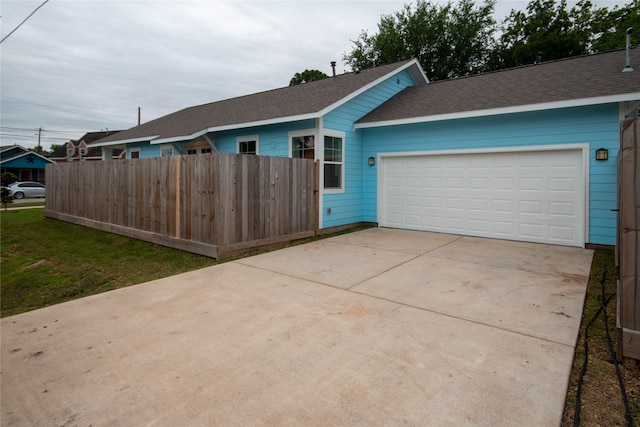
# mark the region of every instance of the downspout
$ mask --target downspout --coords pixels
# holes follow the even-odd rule
[[[626,32],[626,65],[622,72],[630,72],[634,71],[631,65],[630,47],[631,45],[631,35],[634,31],[633,27],[629,27]]]
[[[318,186],[318,229],[323,229],[324,203],[324,162],[321,154],[324,150],[324,142],[320,140],[323,136],[323,117],[318,117],[316,123],[317,128],[315,134],[317,139],[314,146],[315,157],[314,161],[319,161]],[[319,149],[321,145],[322,150]]]

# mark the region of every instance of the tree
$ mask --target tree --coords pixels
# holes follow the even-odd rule
[[[438,80],[461,76],[484,71],[488,64],[494,44],[493,36],[496,29],[496,24],[492,17],[495,0],[487,0],[478,8],[472,0],[462,0],[454,5],[450,3],[443,5],[433,4],[427,1],[418,0],[414,11],[411,5],[407,5],[400,11],[390,15],[383,15],[378,26],[378,33],[370,36],[366,31],[362,31],[358,39],[351,42],[355,45],[350,53],[343,55],[343,60],[354,69],[362,69],[416,57],[431,80]]]
[[[13,197],[11,194],[9,189],[5,187],[1,187],[0,190],[0,203],[4,208],[5,212],[7,209],[9,204],[13,203]]]
[[[301,73],[296,73],[290,81],[289,86],[292,86],[310,82],[313,81],[320,80],[330,77],[321,71],[317,70],[306,70]]]
[[[3,172],[0,176],[0,182],[2,186],[0,189],[0,203],[4,208],[6,210],[9,204],[13,203],[13,197],[7,187],[10,184],[17,181],[17,176],[10,172]]]
[[[528,4],[526,12],[513,10],[503,23],[502,32],[495,55],[497,62],[492,64],[492,68],[503,68],[517,66],[584,54],[590,51],[590,40],[592,32],[591,21],[595,12],[592,4],[588,1],[582,1],[570,10],[567,10],[566,1],[562,0],[558,4],[553,0],[533,0]]]
[[[0,176],[0,182],[2,186],[7,186],[14,182],[16,182],[18,179],[16,175],[10,172],[3,172]]]
[[[626,47],[626,32],[628,28],[634,28],[634,34],[632,37],[632,42],[637,44],[640,39],[640,0],[635,0],[621,8],[615,7],[612,11],[605,8],[601,9],[595,17],[594,28],[595,34],[592,48],[595,52],[599,52],[617,49]]]
[[[67,144],[57,144],[55,143],[50,145],[49,153],[53,153],[66,145]]]

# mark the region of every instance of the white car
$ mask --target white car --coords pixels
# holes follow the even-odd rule
[[[46,189],[45,185],[37,182],[26,181],[24,182],[16,182],[8,186],[12,196],[16,199],[22,199],[26,197],[45,197],[45,193]]]

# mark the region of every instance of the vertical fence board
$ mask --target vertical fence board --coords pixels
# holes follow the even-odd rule
[[[623,121],[621,132],[621,147],[618,157],[618,196],[619,200],[618,253],[620,270],[618,286],[619,303],[618,312],[618,323],[622,337],[621,344],[622,356],[640,359],[640,119],[636,118]]]
[[[47,193],[45,210],[50,216],[69,220],[105,230],[110,230],[147,239],[160,242],[182,248],[193,248],[200,253],[220,253],[206,247],[220,247],[249,248],[243,243],[283,241],[282,237],[307,232],[313,234],[317,226],[317,165],[310,160],[212,153],[200,155],[88,162],[70,162],[47,166]],[[208,246],[188,245],[178,241],[197,242]]]

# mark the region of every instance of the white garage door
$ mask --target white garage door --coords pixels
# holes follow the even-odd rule
[[[380,197],[379,222],[381,226],[515,240],[547,243],[583,247],[585,240],[585,175],[581,149],[555,151],[428,155],[400,157],[383,157],[379,192]]]

